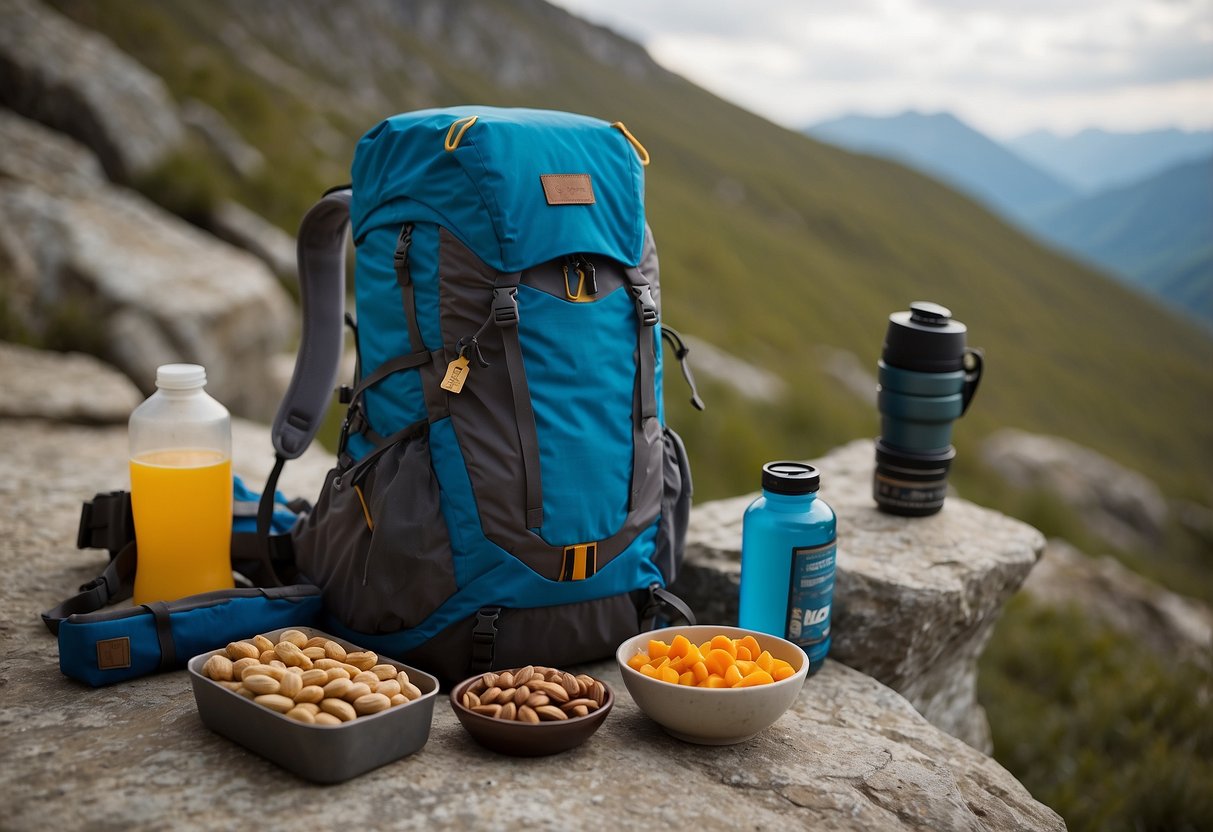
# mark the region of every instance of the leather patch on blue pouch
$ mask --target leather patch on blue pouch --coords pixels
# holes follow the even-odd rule
[[[129,637],[121,637],[96,641],[97,666],[101,670],[108,670],[129,668],[131,664],[130,641]]]
[[[590,174],[541,174],[540,178],[548,205],[588,204],[595,204],[595,197]]]

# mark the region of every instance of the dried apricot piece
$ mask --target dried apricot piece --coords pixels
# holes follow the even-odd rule
[[[785,663],[780,666],[775,668],[771,673],[774,681],[781,681],[794,675],[796,671],[792,667],[790,664]]]
[[[757,670],[747,675],[736,683],[733,687],[746,687],[770,684],[774,681],[772,675],[762,670]]]
[[[659,667],[657,671],[659,675],[657,678],[670,683],[677,684],[679,679],[679,674],[667,665]]]
[[[699,684],[705,681],[710,675],[705,663],[703,661],[699,661],[692,667],[691,671],[695,679],[695,684]]]
[[[726,651],[719,649],[711,649],[704,660],[708,670],[712,674],[723,676],[727,668],[733,665],[733,657]]]
[[[650,662],[650,656],[646,653],[638,653],[628,659],[627,664],[630,667],[634,669],[639,670],[641,666],[646,665]]]
[[[649,640],[647,653],[653,659],[666,656],[669,651],[669,646],[664,641],[658,640]]]
[[[728,667],[724,675],[724,680],[727,687],[735,687],[742,681],[743,677],[741,672],[737,666],[734,664]]]
[[[751,659],[755,659],[763,650],[753,635],[747,635],[737,641],[739,647],[743,646],[749,651]]]
[[[713,650],[717,649],[726,651],[732,658],[736,658],[737,651],[735,642],[727,636],[723,635],[717,635],[710,640],[710,645]]]
[[[681,657],[686,655],[687,651],[691,644],[687,638],[681,634],[675,636],[670,645],[667,653],[671,659]]]
[[[694,686],[696,683],[695,676],[692,671],[688,670],[680,675],[678,679],[678,684],[688,686]]]

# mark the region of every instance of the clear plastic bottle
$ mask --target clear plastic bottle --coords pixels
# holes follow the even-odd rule
[[[157,391],[133,411],[129,423],[131,492],[138,551],[134,592],[134,604],[171,600],[207,591],[234,587],[230,558],[232,520],[231,421],[227,409],[205,392],[206,375],[203,367],[190,364],[169,364],[157,368]]]
[[[815,467],[799,462],[779,461],[762,466],[762,495],[747,508],[743,518],[742,561],[739,626],[786,638],[801,646],[809,656],[811,674],[821,668],[830,646],[830,618],[835,569],[836,541],[836,519],[833,510],[817,495],[821,479]]]

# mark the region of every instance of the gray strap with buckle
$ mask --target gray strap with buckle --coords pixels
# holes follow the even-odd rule
[[[516,273],[500,277],[493,292],[492,317],[501,333],[513,403],[526,486],[525,529],[539,529],[543,523],[543,506],[538,439],[535,418],[528,388],[518,329],[518,312],[517,289],[520,275]]]
[[[646,468],[648,442],[646,430],[657,415],[655,383],[655,327],[659,322],[659,314],[648,282],[638,268],[633,267],[626,270],[636,308],[638,325],[637,386],[633,442],[634,453],[629,510],[635,509]]]

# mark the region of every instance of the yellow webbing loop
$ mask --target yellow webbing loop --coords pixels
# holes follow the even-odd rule
[[[447,152],[451,152],[458,148],[459,145],[468,129],[477,121],[478,116],[471,116],[456,120],[451,125],[445,139],[444,147]]]
[[[648,152],[645,148],[634,136],[622,122],[614,122],[611,126],[620,130],[623,134],[636,150],[642,166],[647,166],[650,162],[650,156]]]

